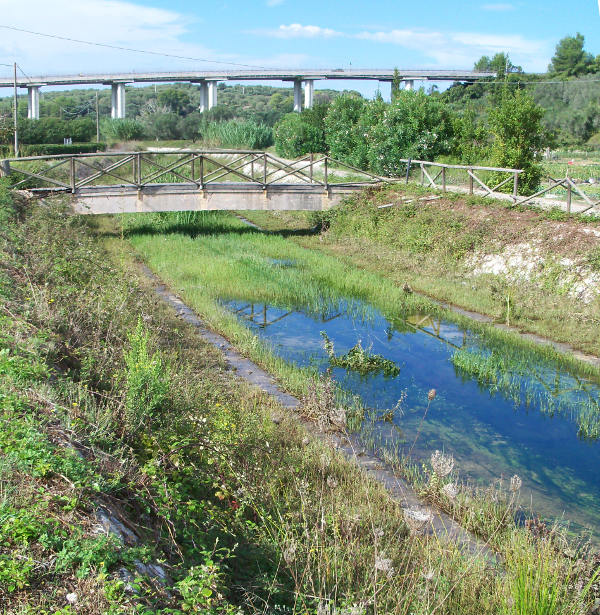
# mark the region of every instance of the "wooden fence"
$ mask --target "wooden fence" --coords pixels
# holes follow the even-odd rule
[[[464,177],[468,187],[468,194],[474,194],[475,184],[484,191],[484,196],[497,196],[497,190],[512,181],[512,198],[515,203],[518,199],[518,187],[519,175],[524,171],[519,169],[502,168],[471,165],[454,165],[427,161],[407,159],[400,160],[407,165],[406,178],[407,182],[412,169],[416,167],[420,169],[420,183],[429,187],[440,189],[444,192],[448,190],[448,170],[458,171],[460,176],[464,171]],[[492,186],[487,185],[481,176],[481,172],[505,173],[509,176]]]

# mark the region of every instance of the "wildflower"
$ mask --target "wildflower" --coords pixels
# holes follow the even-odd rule
[[[392,564],[392,560],[388,558],[376,557],[375,562],[375,570],[383,572],[389,577],[391,577],[394,571]]]
[[[430,581],[434,578],[435,574],[435,571],[432,569],[428,569],[427,571],[422,573],[423,578],[427,581],[429,582]]]
[[[330,615],[331,613],[330,607],[328,603],[324,602],[319,602],[318,606],[317,607],[317,615]]]
[[[329,488],[334,489],[338,486],[338,482],[334,477],[330,476],[328,476],[326,481]]]
[[[436,475],[442,478],[450,474],[454,466],[454,458],[450,455],[445,455],[437,449],[431,456],[431,464],[434,471]]]
[[[522,483],[522,481],[520,477],[516,474],[511,477],[510,482],[510,490],[514,493],[521,489]]]
[[[407,525],[412,532],[416,533],[424,529],[427,524],[433,520],[433,514],[429,511],[425,509],[408,509],[404,509],[404,519]]]
[[[66,599],[69,604],[76,604],[78,600],[78,596],[77,593],[73,592],[71,593],[67,593],[66,595]]]
[[[428,393],[428,399],[429,401],[433,401],[435,399],[437,392],[436,394],[436,389],[433,389],[432,387]]]
[[[457,486],[453,483],[448,483],[442,488],[442,492],[451,500],[454,500],[458,494],[458,490]]]
[[[290,541],[285,547],[283,551],[283,558],[287,565],[291,565],[294,561],[297,547],[295,541]]]

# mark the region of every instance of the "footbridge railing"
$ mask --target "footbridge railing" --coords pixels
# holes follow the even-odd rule
[[[326,155],[309,155],[293,161],[287,161],[266,152],[231,150],[206,151],[186,150],[118,152],[38,156],[8,159],[0,161],[0,174],[16,176],[12,186],[36,192],[50,191],[75,193],[91,188],[132,188],[139,190],[155,185],[176,184],[181,188],[203,189],[208,186],[236,183],[255,185],[264,189],[277,185],[290,184],[320,186],[324,188],[373,184],[395,180],[379,176],[333,159]]]
[[[280,209],[325,209],[339,202],[343,197],[364,187],[399,180],[382,177],[323,155],[308,155],[292,162],[266,152],[229,150],[162,150],[158,151],[119,152],[25,157],[0,161],[0,174],[11,176],[13,188],[27,190],[37,195],[67,194],[74,212],[95,214],[151,211]]]

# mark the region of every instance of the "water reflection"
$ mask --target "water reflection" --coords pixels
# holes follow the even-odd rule
[[[330,367],[320,334],[323,330],[335,344],[336,353],[346,353],[361,339],[363,346],[393,362],[401,368],[398,376],[389,379],[375,373],[364,377],[355,372],[336,367],[332,373],[340,385],[386,420],[378,423],[376,433],[378,444],[401,454],[414,437],[426,406],[428,390],[436,387],[438,395],[428,414],[419,439],[419,454],[427,458],[436,448],[454,454],[462,477],[488,484],[502,476],[517,474],[523,477],[523,498],[531,501],[536,510],[549,516],[569,519],[600,534],[600,397],[598,387],[578,375],[562,370],[555,364],[522,349],[508,345],[486,346],[476,334],[426,314],[415,314],[408,318],[387,318],[371,307],[356,301],[348,301],[313,312],[231,301],[226,304],[263,339],[269,342],[275,354],[300,366],[314,366],[322,372]],[[406,399],[402,413],[388,413],[404,395]]]

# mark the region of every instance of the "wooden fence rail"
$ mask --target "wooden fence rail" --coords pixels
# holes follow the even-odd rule
[[[457,165],[410,159],[399,160],[407,165],[406,179],[408,179],[411,167],[418,166],[421,173],[420,183],[429,187],[441,189],[446,192],[448,188],[447,175],[447,170],[457,170],[465,172],[465,178],[468,182],[468,194],[474,194],[475,181],[485,193],[483,196],[496,196],[496,191],[512,180],[512,198],[515,203],[518,199],[518,186],[519,176],[524,170],[517,169],[469,165]],[[476,173],[482,172],[506,173],[508,177],[491,187]]]

